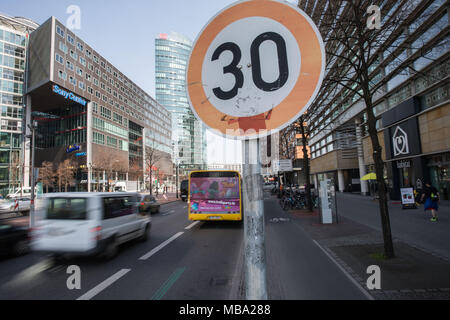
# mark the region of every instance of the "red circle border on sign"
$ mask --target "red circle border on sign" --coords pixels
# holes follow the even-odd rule
[[[286,3],[270,0],[251,0],[236,3],[218,13],[204,29],[197,39],[193,47],[189,61],[187,81],[188,96],[194,113],[207,126],[225,136],[243,139],[261,137],[286,127],[306,111],[319,90],[323,79],[325,68],[325,52],[322,39],[317,28],[309,17],[298,8]],[[251,117],[233,117],[221,112],[212,105],[208,99],[202,84],[202,70],[203,62],[210,44],[223,29],[232,23],[248,17],[264,17],[277,21],[288,29],[297,41],[302,57],[301,67],[299,77],[294,87],[285,99],[271,110],[265,113]],[[247,134],[243,135],[246,130]]]

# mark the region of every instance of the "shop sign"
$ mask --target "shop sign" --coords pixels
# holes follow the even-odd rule
[[[66,153],[68,154],[73,152],[74,151],[82,150],[80,149],[82,148],[78,145],[69,145],[67,149],[66,148]]]
[[[411,164],[409,160],[407,161],[398,161],[397,164],[397,168],[399,169],[406,168],[410,168],[411,166]]]
[[[87,101],[71,92],[65,90],[61,88],[57,85],[53,85],[53,92],[65,98],[66,99],[68,99],[78,103],[86,107]]]
[[[409,154],[409,150],[408,137],[407,133],[399,126],[396,127],[392,140],[393,140],[393,147],[394,157],[401,155],[405,155]]]

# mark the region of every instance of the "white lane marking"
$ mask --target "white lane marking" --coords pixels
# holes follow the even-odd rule
[[[172,210],[168,213],[174,213],[175,211],[176,210]]]
[[[188,230],[192,228],[196,225],[200,223],[200,221],[195,221],[197,222],[194,222],[188,226],[184,228],[186,229],[184,230]]]
[[[83,295],[76,299],[79,300],[89,300],[111,285],[131,270],[132,269],[123,269],[118,272],[107,279]]]
[[[316,240],[314,240],[312,241],[328,256],[328,257],[344,274],[369,300],[375,300],[356,280],[333,258]]]
[[[156,253],[162,249],[166,246],[184,233],[185,232],[179,232],[173,236],[159,245],[143,256],[138,259],[140,260],[146,260]]]

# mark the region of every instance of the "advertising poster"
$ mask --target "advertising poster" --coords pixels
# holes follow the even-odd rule
[[[415,206],[415,201],[414,192],[413,188],[401,188],[400,191],[401,191],[401,195],[402,205],[406,207],[407,206]]]
[[[191,213],[236,213],[240,212],[239,182],[238,178],[216,178],[209,177],[207,178],[192,178],[190,187]]]

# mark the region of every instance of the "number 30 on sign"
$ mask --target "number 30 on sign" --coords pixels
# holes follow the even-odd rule
[[[289,125],[305,112],[316,96],[322,83],[325,66],[325,52],[321,35],[311,19],[300,9],[288,3],[274,0],[250,0],[237,2],[218,13],[204,28],[196,40],[190,57],[187,78],[188,93],[191,107],[194,113],[206,126],[224,136],[245,139],[261,137],[270,134]]]

